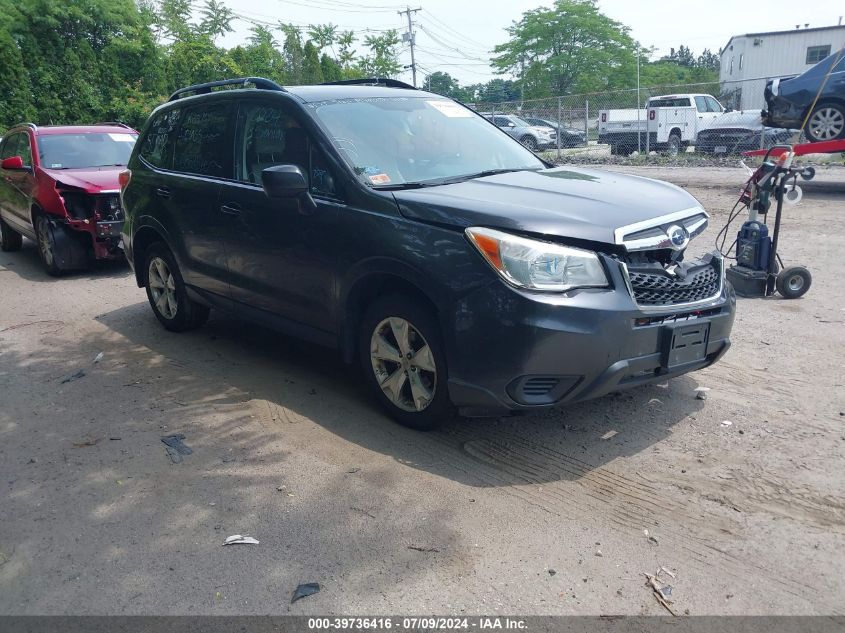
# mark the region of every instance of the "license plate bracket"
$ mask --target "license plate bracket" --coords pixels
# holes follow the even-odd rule
[[[97,222],[96,226],[97,232],[97,236],[101,238],[112,237],[119,237],[123,226],[123,220],[119,221],[105,221]]]
[[[704,321],[691,325],[678,325],[665,327],[663,331],[662,356],[662,366],[669,369],[689,363],[702,360],[706,357],[706,352],[709,339],[710,321]]]

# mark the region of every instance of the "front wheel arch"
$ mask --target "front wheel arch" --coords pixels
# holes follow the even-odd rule
[[[344,360],[348,363],[354,362],[357,355],[358,341],[358,335],[362,317],[370,305],[380,297],[390,295],[398,295],[409,296],[422,303],[434,314],[439,316],[436,302],[417,284],[400,275],[382,272],[373,272],[356,280],[350,289],[343,304],[344,316],[342,327],[341,347]]]

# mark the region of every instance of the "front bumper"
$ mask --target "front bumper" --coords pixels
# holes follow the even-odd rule
[[[444,329],[453,335],[446,343],[450,371],[449,392],[453,403],[469,415],[495,415],[510,411],[529,410],[595,398],[610,392],[676,376],[711,365],[728,350],[735,311],[735,296],[729,284],[723,284],[718,298],[693,308],[639,309],[625,284],[624,274],[619,266],[609,265],[612,289],[574,291],[563,296],[518,291],[498,281],[467,295],[447,318],[452,321]],[[688,362],[673,362],[666,353],[673,328],[704,324],[706,333],[702,355]]]

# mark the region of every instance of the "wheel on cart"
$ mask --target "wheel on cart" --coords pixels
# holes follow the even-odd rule
[[[778,273],[776,279],[776,289],[781,296],[787,299],[795,299],[804,295],[809,289],[812,282],[812,278],[809,270],[802,266],[788,267]]]

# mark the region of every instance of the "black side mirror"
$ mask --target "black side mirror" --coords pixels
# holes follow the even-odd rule
[[[304,215],[308,215],[316,208],[316,204],[309,192],[307,181],[301,170],[297,165],[289,164],[280,164],[265,169],[261,172],[262,184],[265,193],[269,198],[280,199],[296,199],[298,204],[299,212]]]
[[[262,186],[267,196],[271,198],[293,198],[308,192],[308,187],[306,179],[301,170],[298,166],[291,164],[281,164],[266,168],[262,172]]]

